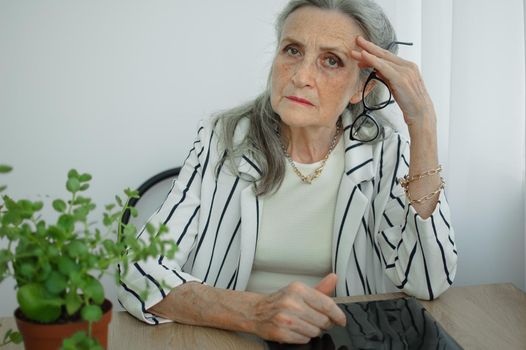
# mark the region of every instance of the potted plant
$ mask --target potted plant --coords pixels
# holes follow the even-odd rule
[[[167,228],[162,225],[157,228],[148,223],[142,238],[137,239],[137,228],[131,224],[120,225],[120,217],[128,209],[132,216],[137,216],[137,210],[127,205],[129,198],[137,198],[138,192],[126,189],[123,198],[117,195],[114,203],[105,206],[102,216],[103,231],[89,218],[96,206],[91,199],[83,194],[88,188],[92,177],[86,173],[81,174],[73,169],[68,172],[66,186],[70,199],[54,199],[51,204],[57,216],[52,220],[43,218],[40,213],[44,206],[43,202],[26,199],[15,199],[3,194],[0,201],[0,238],[8,246],[0,250],[0,282],[11,276],[16,282],[18,308],[14,313],[21,336],[11,330],[4,336],[4,343],[17,342],[22,338],[26,349],[76,349],[101,349],[107,347],[108,325],[111,319],[112,304],[106,299],[103,287],[99,280],[104,274],[114,274],[117,282],[119,277],[111,268],[118,263],[125,273],[130,263],[162,255],[173,257],[176,251],[176,244],[163,238]],[[0,174],[11,171],[10,167],[0,165]],[[0,192],[5,190],[6,186],[0,186]]]

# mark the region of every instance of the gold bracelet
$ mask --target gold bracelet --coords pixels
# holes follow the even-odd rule
[[[419,180],[425,177],[437,174],[441,172],[442,170],[442,165],[439,165],[437,168],[429,170],[419,174],[414,175],[410,177],[407,175],[400,179],[400,185],[405,189],[407,189],[409,184],[412,182]]]
[[[409,191],[407,187],[403,188],[405,189],[406,196],[409,201],[410,206],[411,205],[416,204],[414,203],[419,204],[423,202],[432,198],[442,190],[443,190],[445,186],[445,182],[443,178],[442,177],[440,178],[441,182],[438,188],[434,191],[418,199],[411,199],[411,197]]]

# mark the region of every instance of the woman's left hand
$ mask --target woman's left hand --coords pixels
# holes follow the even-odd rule
[[[433,104],[426,89],[418,67],[415,63],[405,60],[365,39],[359,35],[356,40],[358,47],[362,48],[362,51],[352,50],[351,55],[353,59],[357,60],[359,68],[374,68],[378,77],[385,81],[392,93],[395,100],[398,104],[403,113],[405,121],[409,128],[419,127],[435,123],[435,114]]]

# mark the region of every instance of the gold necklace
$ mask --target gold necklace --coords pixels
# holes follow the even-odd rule
[[[331,153],[335,147],[337,143],[338,137],[341,131],[341,124],[342,123],[338,122],[336,132],[331,142],[329,149],[327,153],[322,160],[320,166],[314,170],[311,174],[307,175],[302,174],[300,170],[296,166],[293,160],[287,150],[285,146],[281,140],[281,136],[279,130],[277,133],[280,143],[282,149],[286,158],[291,166],[295,174],[300,178],[302,182],[307,184],[311,184],[314,179],[318,178],[321,174]]]

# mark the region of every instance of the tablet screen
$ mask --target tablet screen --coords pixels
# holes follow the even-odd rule
[[[273,342],[267,342],[270,349],[319,350],[383,349],[444,349],[451,350],[462,349],[450,335],[445,332],[441,326],[425,309],[415,298],[400,298],[390,300],[353,303],[347,304],[338,304],[347,316],[347,322],[346,327],[336,326],[322,333],[320,337],[313,338],[308,344],[302,345],[281,344]]]

